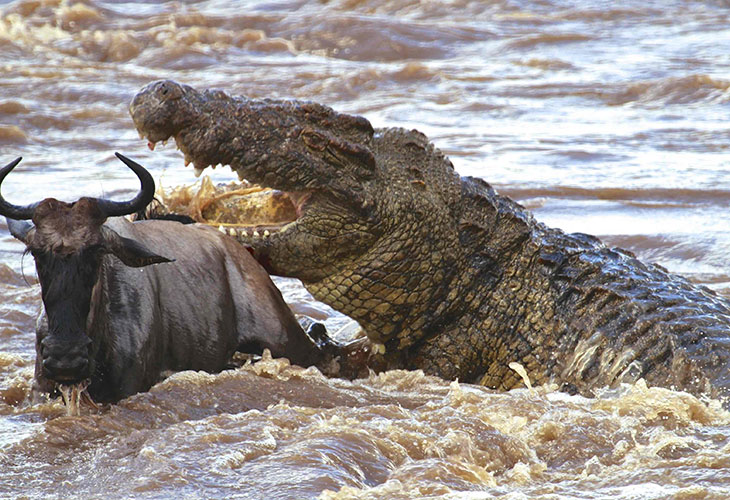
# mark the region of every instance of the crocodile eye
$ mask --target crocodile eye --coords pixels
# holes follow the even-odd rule
[[[306,129],[301,133],[301,137],[304,143],[309,147],[318,151],[322,151],[328,146],[329,140],[323,135],[310,129]]]

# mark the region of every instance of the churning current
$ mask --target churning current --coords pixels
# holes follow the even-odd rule
[[[3,196],[20,204],[51,196],[69,201],[85,195],[124,199],[139,183],[113,156],[116,150],[144,164],[164,187],[195,181],[172,144],[150,153],[135,131],[126,107],[134,93],[150,81],[164,78],[252,97],[288,97],[325,103],[339,111],[366,116],[376,126],[418,128],[449,156],[461,174],[481,177],[532,210],[547,225],[594,235],[730,296],[730,183],[728,177],[730,138],[730,11],[721,1],[446,1],[372,0],[225,2],[216,0],[161,2],[26,0],[0,4],[0,164],[21,156],[25,159],[3,185]],[[498,393],[481,387],[424,376],[421,372],[393,371],[354,381],[335,379],[270,358],[219,374],[184,372],[102,411],[69,418],[59,400],[28,404],[35,355],[34,326],[40,298],[32,259],[0,221],[0,498],[40,498],[448,499],[535,498],[721,499],[730,497],[730,415],[717,402],[639,383],[601,392],[592,398],[570,396],[548,386]],[[296,281],[276,280],[293,310],[324,320],[330,332],[352,330],[347,318],[312,300]],[[228,168],[212,172],[215,182],[235,179]]]

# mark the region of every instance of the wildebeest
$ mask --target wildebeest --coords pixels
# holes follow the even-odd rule
[[[268,347],[274,356],[287,356],[292,362],[303,365],[315,364],[323,355],[300,326],[269,277],[242,245],[211,227],[160,220],[130,222],[121,216],[139,211],[153,199],[155,188],[151,175],[136,162],[116,154],[140,178],[141,190],[132,200],[123,202],[85,197],[71,204],[51,198],[23,207],[8,203],[0,194],[0,215],[6,216],[11,235],[24,242],[34,259],[41,288],[43,307],[36,333],[36,359],[34,391],[52,392],[57,384],[65,388],[89,380],[88,394],[97,402],[112,402],[152,387],[165,371],[189,369],[215,372],[223,369],[235,351],[256,352]],[[20,157],[0,170],[0,185],[11,170],[21,161]]]

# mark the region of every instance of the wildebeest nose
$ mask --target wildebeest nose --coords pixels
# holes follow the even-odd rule
[[[54,357],[49,357],[43,360],[42,364],[48,378],[58,381],[75,381],[87,378],[88,359],[77,356],[73,358],[63,358],[59,359]]]
[[[50,340],[47,338],[41,342],[41,348],[42,366],[46,376],[52,380],[68,382],[72,382],[87,378],[89,365],[88,354],[88,342],[83,342],[79,343]]]

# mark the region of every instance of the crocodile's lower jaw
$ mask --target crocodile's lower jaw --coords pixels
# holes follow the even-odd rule
[[[261,240],[288,229],[300,218],[311,193],[307,192],[286,192],[250,183],[243,178],[240,173],[231,169],[238,174],[240,184],[229,183],[225,186],[214,186],[208,177],[203,177],[197,192],[193,193],[194,185],[175,188],[169,193],[159,188],[157,196],[169,211],[188,215],[197,222],[216,227],[222,232],[234,237],[246,245],[252,245]],[[207,165],[202,167],[195,166],[195,176],[199,178],[207,167],[215,169],[217,165]],[[156,143],[148,141],[149,148],[154,150]],[[185,167],[192,162],[186,154]],[[161,143],[166,144],[166,139]]]
[[[242,186],[231,184],[215,187],[207,175],[196,184],[176,187],[169,191],[159,188],[156,197],[162,202],[165,212],[169,212],[187,215],[197,222],[215,227],[220,231],[246,243],[267,238],[274,234],[284,231],[294,224],[302,212],[302,207],[306,197],[262,187],[249,185]]]

